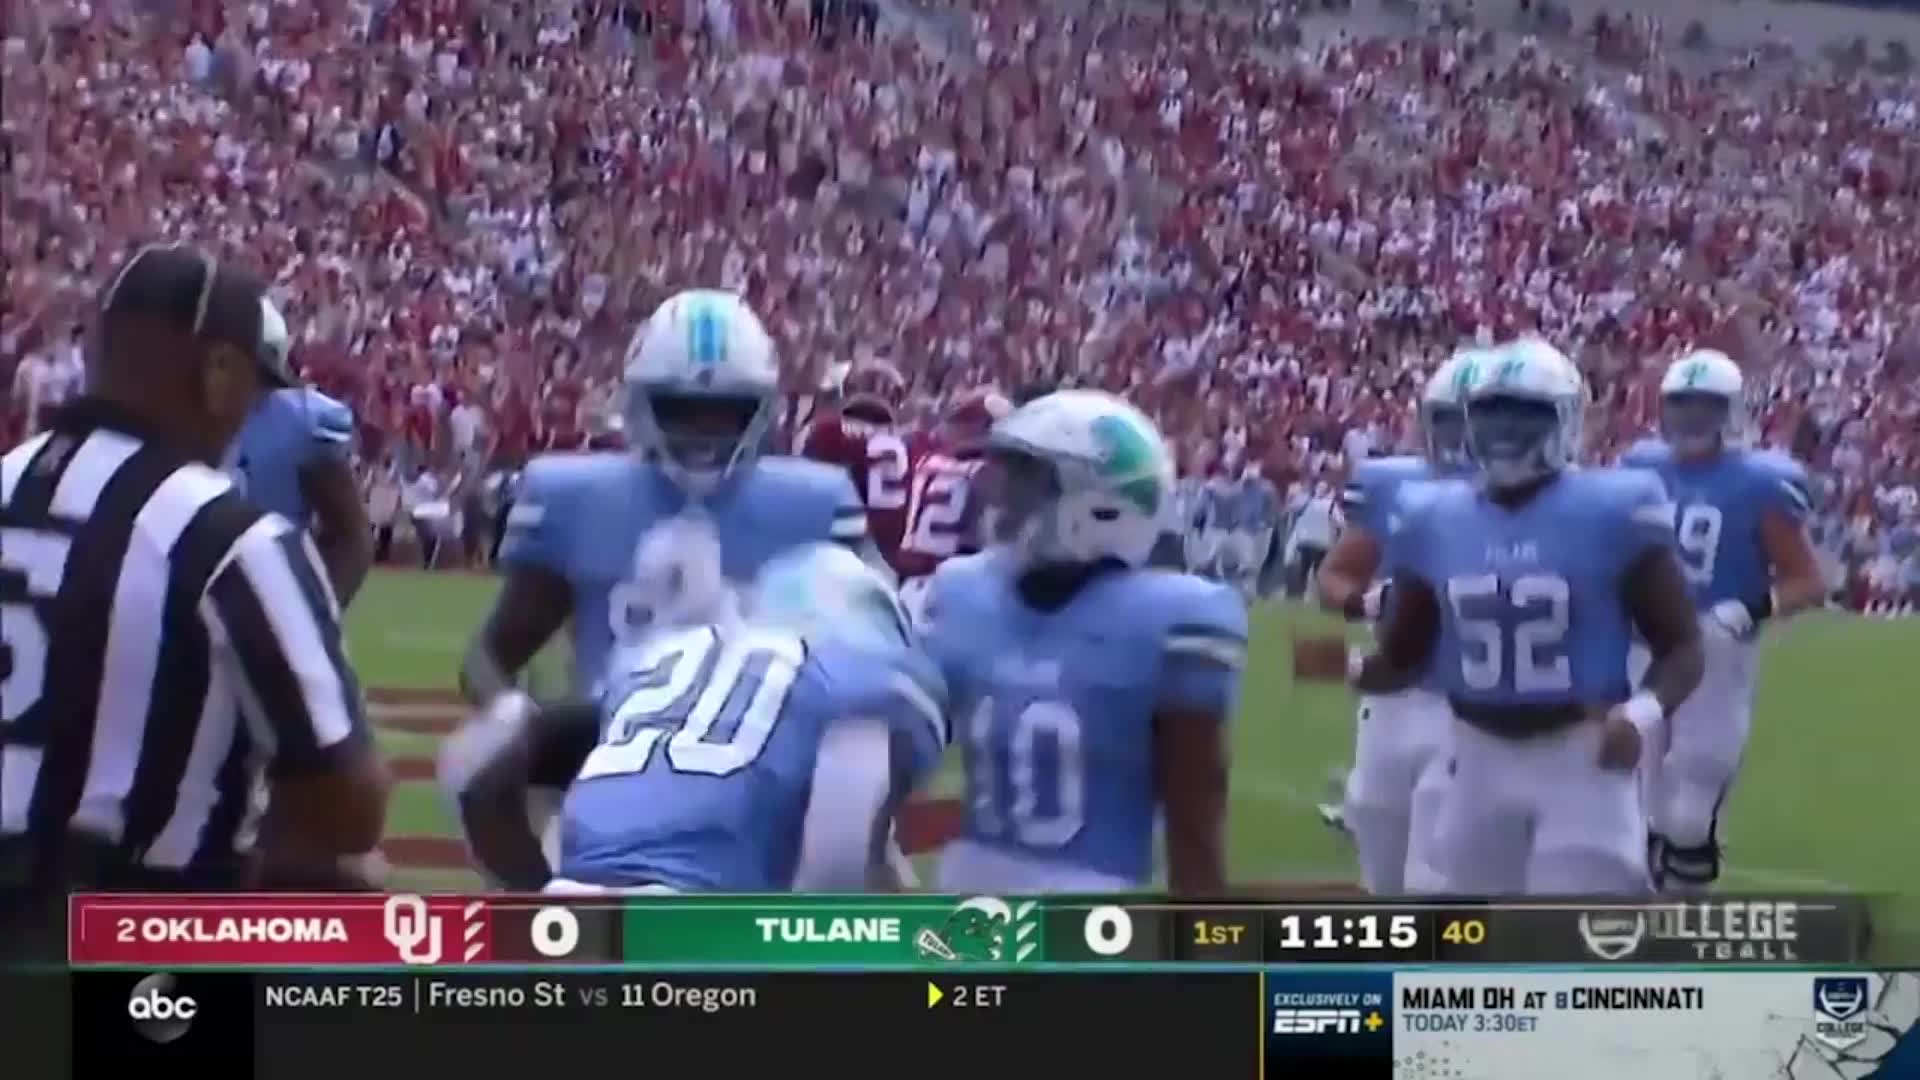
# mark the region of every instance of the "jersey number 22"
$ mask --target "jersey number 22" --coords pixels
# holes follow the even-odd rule
[[[791,634],[756,629],[722,640],[715,631],[703,627],[666,635],[648,643],[634,664],[640,673],[613,714],[600,743],[587,757],[578,780],[641,772],[649,766],[656,746],[665,741],[667,766],[679,773],[726,777],[747,767],[764,751],[806,654],[800,640]]]

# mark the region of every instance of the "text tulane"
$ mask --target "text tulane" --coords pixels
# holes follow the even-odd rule
[[[332,943],[349,941],[344,920],[336,917],[258,917],[224,916],[220,917],[177,916],[122,920],[118,940],[159,944],[176,943]]]
[[[760,917],[754,919],[763,943],[781,942],[795,944],[874,942],[898,943],[902,940],[901,918],[893,917]]]

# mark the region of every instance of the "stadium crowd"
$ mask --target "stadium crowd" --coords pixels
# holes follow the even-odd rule
[[[330,0],[6,0],[0,373],[14,390],[0,437],[6,446],[78,383],[84,305],[99,277],[141,239],[186,238],[262,270],[295,329],[299,369],[355,410],[368,471],[399,470],[379,500],[444,493],[458,471],[610,438],[622,347],[635,322],[671,291],[702,282],[743,292],[783,345],[800,412],[831,367],[880,358],[904,372],[922,409],[981,383],[1065,382],[1122,391],[1163,423],[1190,475],[1260,464],[1282,486],[1332,478],[1353,458],[1404,442],[1417,379],[1458,343],[1538,331],[1577,356],[1598,396],[1592,452],[1607,454],[1650,425],[1658,370],[1687,344],[1715,344],[1761,375],[1763,430],[1824,476],[1832,546],[1869,567],[1920,505],[1920,91],[1909,73],[1716,47],[1640,19],[1549,20],[1537,4],[1472,22],[1408,15],[1401,29],[1303,35],[1289,10],[963,0],[938,8],[733,0]]]

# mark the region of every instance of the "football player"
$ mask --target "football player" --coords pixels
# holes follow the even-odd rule
[[[759,319],[738,296],[717,290],[690,290],[667,299],[635,334],[627,354],[625,422],[630,451],[542,456],[524,470],[499,555],[506,578],[487,619],[476,635],[463,663],[463,689],[477,705],[511,690],[518,671],[569,620],[575,691],[590,692],[602,681],[609,651],[617,642],[641,635],[658,610],[712,600],[681,595],[697,582],[747,582],[773,556],[807,542],[830,540],[860,548],[867,540],[865,512],[844,471],[811,461],[760,455],[777,403],[778,373],[774,347]],[[717,574],[689,574],[687,563],[716,566]]]
[[[1169,883],[1177,893],[1218,895],[1223,888],[1229,718],[1245,658],[1247,615],[1237,593],[1187,574],[1144,568],[1173,486],[1172,459],[1151,420],[1118,398],[1097,391],[1067,390],[1037,398],[993,426],[982,484],[998,517],[995,543],[980,554],[947,561],[935,572],[928,599],[926,644],[948,680],[957,736],[963,737],[967,803],[963,837],[948,847],[940,867],[942,889],[963,892],[1097,891],[1137,887],[1152,874],[1156,809],[1165,810]]]
[[[349,407],[309,387],[291,387],[273,391],[260,402],[229,449],[225,466],[249,499],[304,528],[313,539],[340,605],[348,605],[365,579],[374,559],[373,531],[349,459],[356,424]],[[262,300],[262,342],[281,355],[274,361],[278,370],[288,370],[285,356],[290,340],[285,319],[271,301]]]
[[[1248,462],[1232,490],[1234,532],[1229,541],[1234,549],[1234,566],[1224,579],[1242,593],[1243,598],[1250,602],[1256,597],[1261,574],[1268,562],[1280,514],[1278,495],[1255,463]]]
[[[909,436],[899,429],[898,411],[906,392],[906,383],[896,370],[880,361],[852,365],[841,380],[837,407],[807,424],[796,441],[795,451],[799,456],[843,469],[866,508],[869,532],[880,555],[890,559],[906,530],[912,461]]]
[[[1622,466],[1649,469],[1660,478],[1676,508],[1675,540],[1681,567],[1705,632],[1706,670],[1699,688],[1672,718],[1664,755],[1654,754],[1647,774],[1655,872],[1663,888],[1679,892],[1703,891],[1720,876],[1721,856],[1718,816],[1739,766],[1750,732],[1758,661],[1757,636],[1764,623],[1822,603],[1827,588],[1804,524],[1812,505],[1805,471],[1785,454],[1743,448],[1747,430],[1743,375],[1731,359],[1715,350],[1698,350],[1670,364],[1661,382],[1660,440],[1639,443],[1622,458]]]
[[[945,560],[982,549],[990,523],[985,520],[976,486],[991,425],[1013,411],[1010,400],[988,387],[961,395],[932,430],[916,433],[909,438],[909,494],[903,528],[895,548],[881,550],[899,579],[902,599],[918,622],[924,614],[924,601],[930,577]]]
[[[441,778],[457,802],[474,852],[487,871],[510,889],[562,892],[860,891],[882,876],[881,842],[901,797],[936,764],[946,744],[945,691],[935,667],[914,645],[905,610],[881,574],[845,547],[813,543],[769,560],[743,599],[744,616],[658,627],[645,640],[617,647],[601,701],[537,708],[522,694],[505,695],[452,739],[441,755]],[[525,797],[530,784],[566,784],[558,867],[551,868],[527,824]]]
[[[1446,736],[1451,720],[1443,697],[1422,686],[1397,695],[1363,696],[1359,706],[1353,768],[1346,774],[1340,804],[1322,808],[1322,818],[1341,825],[1353,839],[1365,888],[1374,895],[1394,895],[1438,887],[1426,868],[1431,856],[1413,841],[1415,789],[1437,793],[1438,777],[1426,778],[1429,768],[1444,773]],[[1379,578],[1383,550],[1402,511],[1400,497],[1409,486],[1468,473],[1461,389],[1471,381],[1480,353],[1464,350],[1447,359],[1426,382],[1418,412],[1425,455],[1365,459],[1354,465],[1342,498],[1346,526],[1318,570],[1317,585],[1321,605],[1353,621],[1378,622],[1384,606],[1388,583]],[[1430,814],[1422,814],[1420,837],[1429,837]]]
[[[1698,684],[1704,663],[1698,625],[1673,548],[1673,509],[1657,480],[1641,471],[1575,468],[1587,391],[1573,364],[1547,343],[1529,339],[1509,345],[1478,364],[1465,394],[1466,441],[1478,478],[1437,482],[1407,509],[1387,548],[1390,599],[1377,653],[1350,652],[1338,637],[1296,644],[1296,671],[1308,677],[1346,671],[1360,693],[1376,695],[1404,692],[1430,673],[1456,717],[1449,735],[1452,774],[1435,810],[1433,863],[1448,891],[1492,895],[1543,894],[1647,895],[1651,890],[1637,768],[1650,738]],[[1637,690],[1627,682],[1627,651],[1636,629],[1648,643],[1654,660]]]

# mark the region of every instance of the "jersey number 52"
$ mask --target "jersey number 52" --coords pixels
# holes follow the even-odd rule
[[[607,726],[601,743],[588,755],[578,779],[637,773],[649,767],[656,745],[665,741],[667,763],[675,772],[725,777],[746,768],[764,751],[806,654],[796,635],[757,629],[722,640],[712,629],[704,627],[667,635],[649,642],[633,663],[638,672]]]
[[[1447,581],[1447,599],[1455,621],[1460,644],[1462,680],[1469,689],[1480,691],[1507,689],[1520,694],[1560,692],[1572,689],[1571,663],[1565,646],[1570,627],[1570,584],[1562,577],[1545,574],[1520,575],[1508,581],[1494,574],[1458,576]]]

